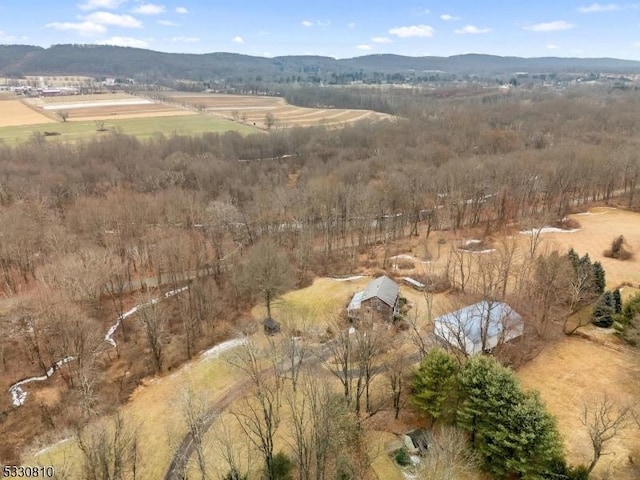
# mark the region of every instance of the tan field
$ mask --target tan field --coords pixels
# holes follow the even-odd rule
[[[621,402],[637,399],[640,394],[640,359],[637,352],[625,349],[617,350],[580,338],[566,337],[562,341],[547,348],[534,360],[520,369],[518,375],[525,387],[538,390],[550,411],[557,419],[559,428],[564,440],[568,461],[573,464],[590,463],[592,448],[587,434],[579,419],[583,400],[601,395],[604,391]],[[638,478],[630,463],[631,456],[636,462],[640,455],[640,432],[634,424],[621,437],[613,439],[606,449],[612,454],[602,457],[593,473],[602,477],[610,470],[612,479],[625,479]]]
[[[323,125],[328,126],[338,126],[364,119],[375,120],[393,117],[388,115],[367,110],[340,109],[328,108],[324,109],[299,107],[288,104],[283,98],[259,96],[210,94],[172,94],[173,101],[196,108],[204,108],[206,112],[217,115],[238,120],[261,127],[266,129],[265,117],[269,112],[273,117],[275,122],[273,128],[285,128]]]
[[[640,284],[640,214],[626,210],[604,207],[592,208],[589,212],[569,216],[581,223],[581,229],[573,233],[553,233],[543,234],[544,241],[549,247],[557,249],[561,252],[565,252],[572,247],[581,255],[588,252],[592,261],[600,261],[606,271],[607,283],[608,288],[617,286],[624,282],[630,282],[635,285]],[[629,249],[635,253],[635,258],[627,261],[622,261],[604,257],[603,252],[610,247],[612,240],[619,235],[624,235]]]
[[[56,121],[42,113],[38,113],[35,109],[28,106],[11,96],[7,95],[0,95],[0,127],[28,125],[49,123]]]

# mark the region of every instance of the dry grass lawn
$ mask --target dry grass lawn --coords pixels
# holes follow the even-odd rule
[[[125,416],[139,426],[140,454],[143,464],[144,480],[155,480],[163,478],[174,452],[186,431],[179,417],[180,405],[185,391],[190,390],[197,396],[205,395],[209,402],[213,402],[224,394],[235,383],[238,373],[225,359],[226,354],[220,357],[205,359],[199,358],[185,365],[176,373],[157,379],[151,380],[134,392],[129,403],[121,409]],[[74,442],[65,442],[57,445],[40,455],[33,458],[24,458],[25,464],[31,461],[57,466],[60,471],[66,463],[72,474],[70,478],[80,478],[78,473],[80,454]]]
[[[606,392],[622,401],[637,399],[640,394],[640,358],[636,352],[625,349],[620,351],[580,338],[568,337],[546,349],[534,360],[518,370],[518,375],[526,388],[538,390],[551,413],[556,417],[563,437],[569,462],[573,464],[588,463],[592,452],[588,436],[579,420],[580,410],[583,399]],[[635,427],[626,431],[625,436],[613,440],[607,449],[613,454],[602,457],[594,473],[600,475],[610,470],[613,475],[608,478],[623,479],[638,478],[629,464],[629,455],[637,460],[640,456],[640,431]]]
[[[599,207],[584,213],[569,216],[581,223],[581,228],[578,232],[570,233],[549,233],[543,234],[544,241],[543,245],[564,252],[572,247],[581,255],[588,252],[592,261],[600,261],[605,269],[608,289],[629,281],[636,286],[640,285],[640,213],[613,208]],[[604,257],[602,252],[610,247],[612,240],[619,235],[624,235],[629,247],[635,254],[635,258],[627,261],[622,261]]]

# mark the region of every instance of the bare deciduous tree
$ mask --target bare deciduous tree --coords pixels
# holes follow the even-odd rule
[[[602,456],[611,453],[607,451],[607,444],[616,437],[622,434],[623,431],[631,426],[635,416],[635,410],[633,405],[620,403],[613,399],[607,393],[603,393],[593,399],[583,401],[580,419],[580,421],[586,429],[590,439],[593,450],[593,456],[587,470],[590,474]]]
[[[166,338],[166,326],[167,320],[164,309],[158,299],[152,299],[149,294],[139,297],[144,300],[144,306],[138,310],[138,318],[144,332],[152,364],[156,373],[161,373],[164,359],[164,345]]]
[[[465,432],[452,427],[445,427],[433,433],[433,440],[429,445],[428,451],[422,460],[418,468],[418,479],[423,480],[455,480],[459,478],[465,478],[476,470],[479,464],[478,458],[471,449]]]
[[[136,480],[140,474],[140,464],[138,442],[137,427],[131,424],[131,419],[127,419],[118,413],[112,421],[89,425],[78,431],[76,440],[79,448],[82,453],[82,478],[89,480]]]

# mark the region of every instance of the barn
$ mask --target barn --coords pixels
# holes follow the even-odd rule
[[[387,276],[382,276],[375,279],[368,284],[364,290],[355,293],[347,309],[348,316],[355,320],[378,320],[391,322],[398,313],[399,309],[399,285]]]
[[[446,314],[435,319],[434,332],[437,338],[447,346],[457,349],[470,356],[485,351],[490,351],[498,345],[502,344],[521,336],[524,330],[524,323],[522,317],[507,304],[502,302],[488,301],[482,301],[454,312]]]

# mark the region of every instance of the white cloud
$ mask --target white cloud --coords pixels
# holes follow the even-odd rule
[[[178,26],[181,25],[177,23],[170,20],[158,20],[157,23],[164,26]]]
[[[370,45],[362,44],[361,45],[357,45],[355,48],[359,50],[368,51],[372,50],[372,48]]]
[[[349,22],[347,25],[348,28],[352,29],[356,27],[356,23],[354,22]]]
[[[172,42],[183,43],[196,43],[200,41],[200,39],[196,37],[177,36],[177,37],[170,38]]]
[[[139,20],[129,15],[119,15],[108,12],[95,12],[81,18],[86,21],[101,25],[105,25],[116,26],[126,28],[141,28],[142,24]]]
[[[156,4],[149,3],[147,4],[143,4],[133,9],[133,13],[145,15],[158,15],[164,13],[166,10],[165,6]]]
[[[303,20],[301,23],[301,25],[305,27],[309,27],[313,26],[313,22],[312,22],[308,20]]]
[[[25,36],[23,36],[17,37],[19,36],[9,34],[1,30],[0,31],[0,42],[4,42],[8,43],[28,40],[29,37]]]
[[[189,10],[185,7],[178,7],[175,9],[176,13],[181,14],[188,14],[189,12]]]
[[[450,14],[444,14],[440,16],[441,19],[445,21],[453,21],[460,20],[460,17],[454,16]]]
[[[555,50],[560,48],[560,46],[553,44],[549,44],[545,47],[550,50]]]
[[[111,45],[125,47],[144,48],[148,48],[149,43],[145,40],[129,37],[114,36],[108,39],[106,39],[96,42],[101,45]]]
[[[76,5],[82,10],[110,9],[116,9],[128,0],[89,0],[85,3]]]
[[[243,44],[245,43],[242,37],[240,36],[235,36],[232,40],[234,43]]]
[[[317,21],[316,24],[320,27],[327,27],[331,25],[331,21],[329,20],[325,21]]]
[[[575,25],[570,23],[563,20],[558,20],[560,21],[555,21],[539,23],[530,26],[522,27],[526,30],[537,32],[552,32],[556,31],[569,30],[575,28]]]
[[[396,27],[389,30],[388,33],[402,38],[415,37],[432,37],[434,33],[434,29],[430,26],[426,25],[415,25],[409,26]]]
[[[392,43],[392,41],[390,38],[386,37],[373,37],[372,39],[371,37],[371,41],[375,43],[385,44]]]
[[[106,27],[96,23],[88,21],[82,22],[54,22],[46,24],[45,27],[55,29],[61,31],[72,31],[85,36],[97,35],[106,33]]]
[[[612,11],[616,11],[621,9],[620,5],[612,3],[605,4],[594,3],[589,5],[583,6],[578,8],[578,11],[582,13],[596,13]]]
[[[466,25],[465,27],[458,29],[457,29],[453,32],[456,34],[473,34],[471,35],[479,34],[483,34],[491,32],[491,28],[480,28],[473,25]]]

